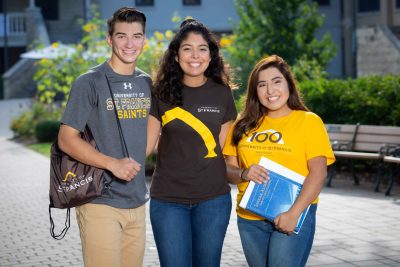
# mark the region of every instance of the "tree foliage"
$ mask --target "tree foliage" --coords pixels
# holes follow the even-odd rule
[[[296,73],[302,78],[312,77],[316,69],[318,75],[324,74],[322,70],[335,55],[335,46],[331,39],[329,34],[325,34],[319,41],[316,37],[316,32],[323,24],[323,16],[318,13],[317,4],[311,1],[303,0],[254,0],[250,1],[246,0],[235,0],[235,4],[239,19],[234,28],[233,35],[226,37],[224,41],[230,40],[230,44],[225,46],[231,63],[243,85],[246,81],[249,73],[258,60],[268,55],[276,54],[282,57],[287,61],[289,65],[294,66],[298,63],[308,68],[297,68]]]

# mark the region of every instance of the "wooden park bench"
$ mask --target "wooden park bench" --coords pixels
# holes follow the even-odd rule
[[[381,179],[384,174],[384,163],[390,163],[395,165],[392,169],[390,177],[390,183],[385,195],[389,195],[394,182],[396,171],[400,162],[398,157],[396,148],[400,147],[400,127],[386,126],[364,125],[357,124],[353,125],[337,124],[326,124],[326,127],[336,159],[342,158],[351,160],[351,171],[356,185],[359,184],[359,180],[354,170],[354,165],[352,159],[373,160],[377,162],[378,175],[376,180],[375,191],[378,192],[380,187]],[[329,169],[327,187],[331,186],[332,180],[335,174],[336,169],[335,164]]]

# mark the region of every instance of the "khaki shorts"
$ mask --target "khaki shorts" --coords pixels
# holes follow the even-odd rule
[[[85,267],[135,267],[142,266],[144,254],[146,233],[145,234],[146,226],[145,219],[146,209],[144,205],[134,209],[122,209],[100,204],[91,204],[89,203],[76,208],[76,212],[80,233],[84,263]]]

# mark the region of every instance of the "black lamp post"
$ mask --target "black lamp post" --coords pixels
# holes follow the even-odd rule
[[[3,52],[4,58],[3,60],[4,72],[8,70],[8,62],[9,64],[8,55],[8,41],[7,22],[7,0],[3,0],[3,8],[4,30],[4,47]]]

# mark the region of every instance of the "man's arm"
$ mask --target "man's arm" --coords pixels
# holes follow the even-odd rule
[[[130,181],[137,175],[140,170],[141,166],[138,162],[130,158],[117,159],[106,155],[98,151],[80,137],[80,132],[77,130],[67,125],[61,125],[58,137],[58,142],[60,149],[75,159],[81,162],[98,168],[105,169],[113,173],[113,175],[122,180]]]

